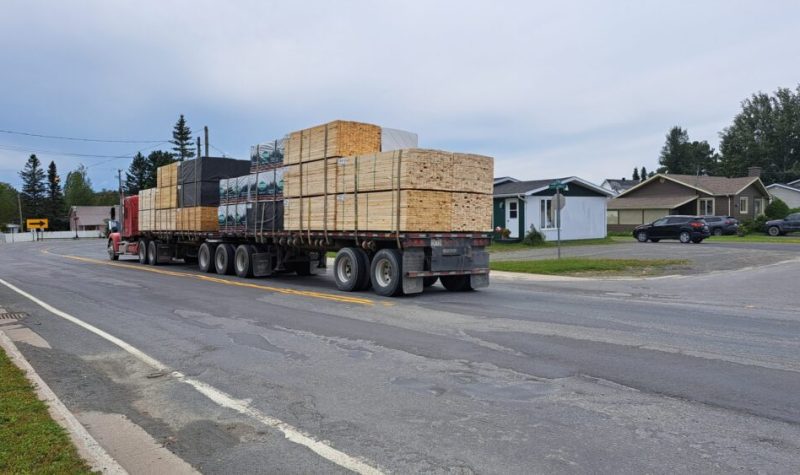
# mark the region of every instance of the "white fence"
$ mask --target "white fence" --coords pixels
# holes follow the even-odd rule
[[[31,242],[35,240],[33,232],[25,232],[23,233],[0,233],[0,244],[22,242]],[[69,239],[74,238],[76,234],[75,231],[47,231],[39,234],[43,240],[60,239]],[[92,231],[78,231],[78,238],[100,238],[104,237],[104,233],[101,231],[94,230]]]

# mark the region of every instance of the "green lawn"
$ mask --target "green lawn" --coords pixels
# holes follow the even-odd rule
[[[731,235],[723,236],[712,236],[707,240],[710,242],[742,242],[767,243],[800,244],[800,234],[791,234],[783,236],[777,236],[775,237],[759,233],[755,233],[744,236]]]
[[[59,425],[50,418],[46,405],[36,397],[32,387],[22,372],[10,360],[4,352],[0,351],[0,473],[8,473],[87,474],[92,473],[89,468],[78,455],[67,434]]]
[[[488,249],[489,253],[506,252],[542,248],[553,248],[557,247],[557,242],[553,241],[548,241],[539,246],[528,246],[520,242],[514,243],[505,243],[493,242]],[[611,236],[604,238],[562,241],[561,246],[566,247],[594,245],[616,244],[625,241]]]
[[[526,273],[556,275],[576,275],[589,273],[596,274],[654,275],[661,273],[668,267],[689,265],[689,261],[678,259],[607,259],[585,258],[564,258],[555,259],[491,262],[489,267],[493,270]]]

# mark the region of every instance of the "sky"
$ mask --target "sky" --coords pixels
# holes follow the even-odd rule
[[[5,0],[0,15],[0,130],[66,137],[142,142],[112,143],[51,139],[0,132],[0,180],[19,187],[18,173],[32,151],[46,164],[54,160],[62,176],[84,163],[95,188],[117,189],[117,169],[126,170],[136,150],[166,149],[178,115],[184,114],[196,137],[208,125],[213,154],[247,159],[250,145],[278,138],[290,132],[336,119],[354,120],[417,132],[422,147],[495,156],[495,175],[528,180],[576,175],[598,184],[606,178],[630,177],[634,166],[655,170],[667,130],[677,124],[687,129],[692,140],[706,140],[717,148],[720,134],[741,108],[740,102],[759,90],[766,93],[800,84],[800,1],[468,1],[146,1],[70,1]]]

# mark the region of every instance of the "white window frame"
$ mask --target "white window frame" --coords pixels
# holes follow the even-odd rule
[[[715,198],[700,198],[698,201],[698,205],[699,209],[698,214],[702,215],[715,216]],[[706,203],[710,201],[711,203],[711,212],[706,212],[706,206],[704,206],[704,202]]]
[[[749,197],[747,196],[740,196],[739,199],[739,210],[740,214],[748,214],[749,212]]]
[[[540,200],[540,229],[543,230],[558,229],[560,223],[557,223],[558,217],[557,210],[553,209],[553,202],[552,198],[544,198]],[[548,208],[551,216],[547,216],[548,212]]]
[[[764,214],[764,198],[755,198],[753,199],[754,209],[754,216],[757,217]]]
[[[509,201],[509,205],[508,214],[509,219],[518,219],[519,209],[519,205],[518,201],[514,200],[516,201]],[[513,212],[513,217],[512,215]]]

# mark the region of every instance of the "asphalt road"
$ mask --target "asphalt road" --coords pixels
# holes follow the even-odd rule
[[[665,473],[800,472],[800,313],[797,305],[799,261],[783,257],[764,267],[649,280],[538,280],[497,276],[489,289],[467,293],[448,293],[438,285],[422,296],[386,300],[371,293],[341,294],[328,276],[260,279],[210,278],[180,264],[152,269],[128,261],[110,265],[101,240],[0,245],[0,278],[52,306],[123,341],[169,368],[161,372],[114,344],[0,284],[0,307],[29,314],[20,322],[49,344],[16,344],[79,420],[82,414],[122,414],[203,473],[344,473],[349,460],[392,473]],[[315,452],[285,434],[286,426],[339,451],[333,455]],[[238,407],[207,396],[210,387],[240,402]]]

